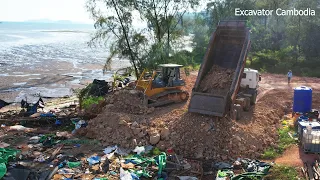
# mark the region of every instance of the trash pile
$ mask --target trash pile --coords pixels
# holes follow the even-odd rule
[[[242,159],[238,158],[232,165],[224,162],[220,162],[213,165],[215,167],[213,168],[217,170],[216,180],[225,180],[229,179],[234,180],[249,179],[253,179],[262,180],[264,176],[268,174],[269,170],[272,166],[271,164],[263,162],[261,162],[257,160],[246,159]]]
[[[26,132],[25,136],[30,138],[26,144],[17,146],[14,150],[9,143],[5,148],[0,148],[0,177],[5,180],[14,179],[24,180],[31,179],[42,179],[47,180],[52,179],[56,180],[67,179],[94,179],[98,180],[115,179],[130,180],[144,178],[148,178],[165,179],[169,177],[175,177],[181,179],[188,177],[195,179],[201,179],[203,172],[202,167],[200,162],[184,158],[177,155],[171,148],[166,151],[162,151],[153,146],[137,146],[133,149],[120,147],[116,145],[103,147],[99,142],[74,138],[71,133],[58,131],[54,134],[41,134],[35,135],[34,133]],[[87,146],[87,150],[81,149]],[[84,128],[79,127],[76,131]]]
[[[234,70],[220,67],[221,66],[214,65],[202,80],[199,87],[199,91],[214,94],[221,94],[223,95],[228,92],[233,80],[234,72]]]
[[[307,179],[314,179],[316,180],[320,179],[320,165],[318,161],[318,160],[313,161],[315,162],[304,162],[304,164],[302,168],[301,166],[302,173],[304,178]]]

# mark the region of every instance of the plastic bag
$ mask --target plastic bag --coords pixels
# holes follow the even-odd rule
[[[120,180],[133,180],[133,179],[130,172],[126,171],[122,168],[120,168]]]
[[[6,165],[8,162],[10,160],[15,158],[17,153],[21,151],[7,148],[0,148],[0,179],[6,174],[7,170]]]

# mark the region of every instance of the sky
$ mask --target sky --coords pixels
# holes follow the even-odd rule
[[[23,21],[44,19],[55,20],[66,20],[83,23],[91,23],[94,21],[90,19],[90,15],[85,8],[85,4],[86,0],[0,0],[0,21]]]
[[[57,21],[58,20],[67,20],[80,23],[86,23],[90,24],[94,22],[90,18],[90,14],[86,11],[85,4],[86,0],[0,0],[0,21],[16,21],[16,22],[32,20],[40,20],[45,19]],[[205,7],[205,3],[201,3],[202,5],[200,9]],[[205,0],[200,0],[201,2]]]

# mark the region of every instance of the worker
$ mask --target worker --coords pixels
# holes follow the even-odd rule
[[[173,81],[175,77],[175,69],[174,68],[170,68],[169,71],[169,76],[168,85],[166,86],[170,87],[173,87]]]
[[[288,80],[288,84],[290,84],[292,76],[292,71],[290,69],[289,72],[287,74]]]

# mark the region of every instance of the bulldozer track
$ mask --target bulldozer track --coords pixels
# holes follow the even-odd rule
[[[158,94],[149,98],[149,101],[153,101],[153,103],[149,103],[148,106],[149,107],[156,107],[170,104],[175,103],[183,102],[187,101],[189,97],[189,93],[187,91],[177,90],[169,90],[171,91],[166,91]]]

